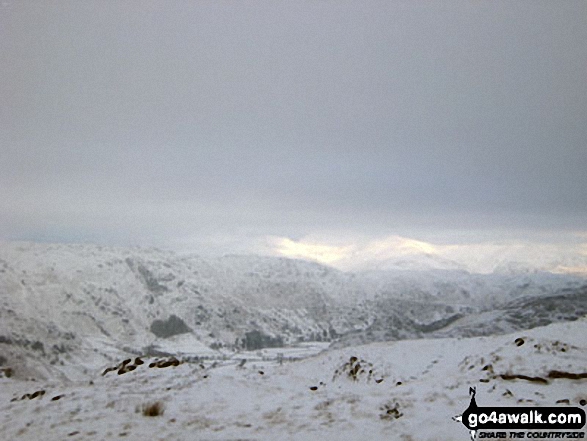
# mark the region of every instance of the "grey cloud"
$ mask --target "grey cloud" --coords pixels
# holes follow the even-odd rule
[[[6,220],[3,236],[59,235],[124,237],[141,228],[145,237],[219,233],[304,235],[319,229],[342,228],[361,230],[411,227],[524,227],[583,228],[587,204],[587,107],[585,2],[571,1],[559,5],[541,1],[501,2],[260,2],[67,2],[15,3],[0,14],[0,149],[1,216]]]

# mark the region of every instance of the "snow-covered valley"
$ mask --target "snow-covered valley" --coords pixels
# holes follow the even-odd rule
[[[6,243],[0,245],[0,434],[3,439],[300,439],[349,439],[450,440],[467,439],[467,430],[450,419],[468,406],[468,387],[477,386],[479,401],[486,405],[514,405],[518,403],[585,406],[587,379],[549,378],[551,371],[582,373],[587,372],[587,282],[578,277],[540,273],[478,275],[459,270],[343,272],[316,263],[275,257],[239,256],[204,258],[151,249],[102,248],[97,246]],[[142,407],[161,402],[163,413],[155,417],[145,416]],[[515,375],[545,379],[541,382],[527,381]]]

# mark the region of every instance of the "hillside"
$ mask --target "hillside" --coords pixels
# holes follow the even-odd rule
[[[227,357],[244,350],[297,345],[304,341],[332,342],[339,346],[411,338],[469,335],[487,335],[575,319],[585,313],[584,279],[543,273],[512,275],[478,275],[460,271],[380,271],[360,273],[346,273],[316,263],[276,257],[234,256],[207,258],[152,249],[128,249],[81,245],[2,243],[0,250],[0,364],[20,366],[14,373],[18,378],[85,378],[95,366],[105,364],[125,354],[155,354],[179,350],[208,357]]]

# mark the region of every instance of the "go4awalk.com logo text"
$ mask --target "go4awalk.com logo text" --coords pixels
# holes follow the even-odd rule
[[[469,406],[461,415],[452,418],[456,421],[462,423],[470,432],[471,440],[482,439],[586,439],[585,429],[586,417],[585,411],[579,407],[492,407],[481,407],[477,405],[475,397],[476,389],[470,387],[469,392],[471,398]]]

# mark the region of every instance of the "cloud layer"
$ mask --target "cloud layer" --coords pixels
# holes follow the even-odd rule
[[[171,2],[111,3],[66,1],[44,3],[14,2],[0,12],[0,237],[11,239],[100,242],[118,244],[196,244],[244,249],[254,240],[268,236],[296,239],[340,231],[371,237],[415,237],[410,230],[585,230],[587,214],[587,109],[585,1],[569,1],[561,4],[543,1],[447,2],[257,2],[247,5],[231,2]],[[322,248],[315,252],[326,256],[336,251]],[[294,245],[283,243],[284,254]]]

